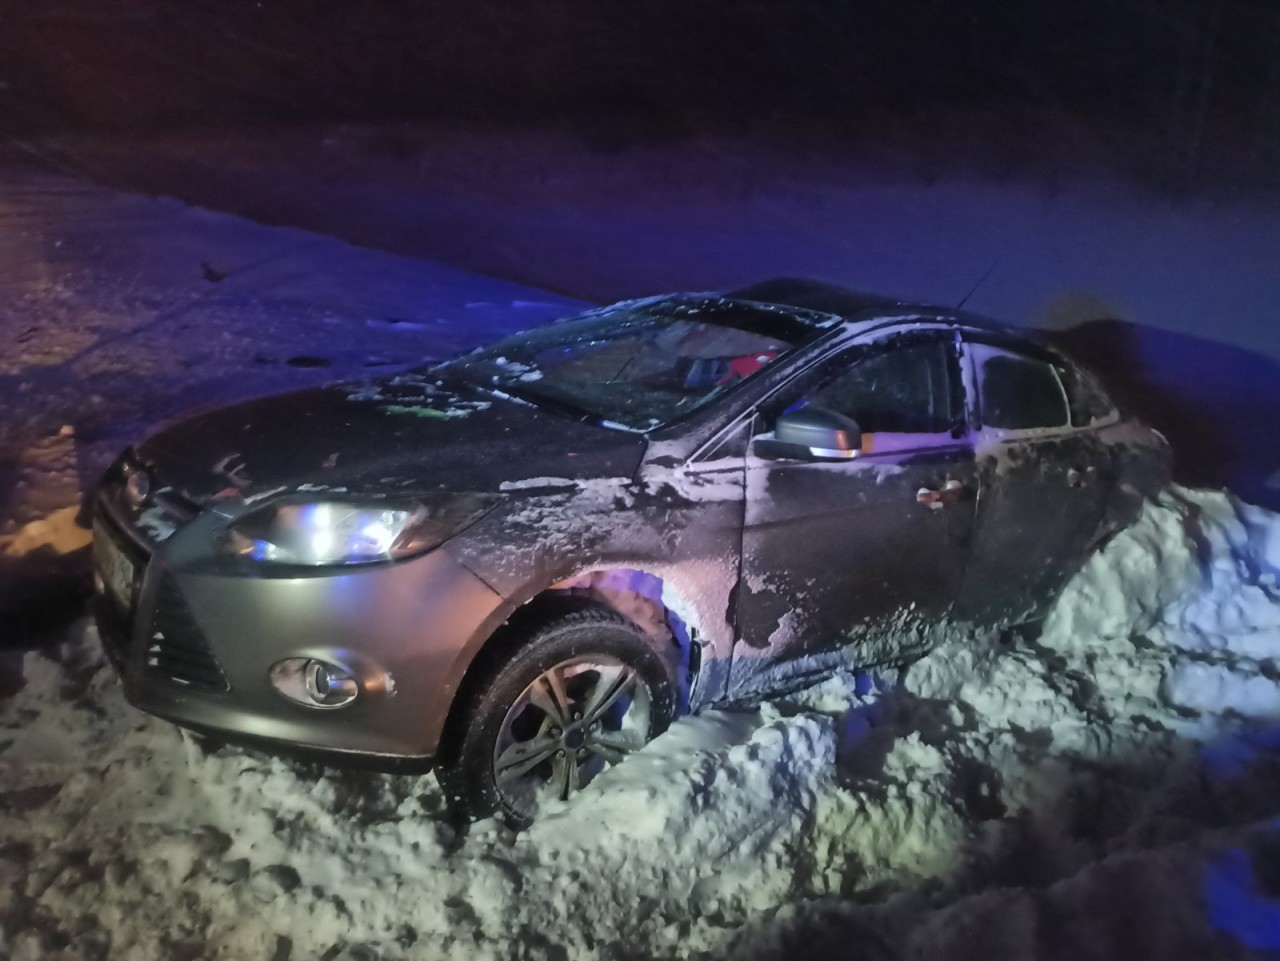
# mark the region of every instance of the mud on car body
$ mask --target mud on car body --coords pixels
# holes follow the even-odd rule
[[[201,413],[160,430],[121,455],[95,493],[96,608],[101,635],[133,705],[185,727],[231,739],[382,766],[434,766],[461,811],[527,822],[545,796],[564,797],[662,731],[679,711],[758,696],[841,666],[884,664],[920,655],[946,630],[986,631],[1040,617],[1068,577],[1168,479],[1164,439],[1114,407],[1085,371],[1025,334],[957,311],[910,305],[808,281],[774,281],[726,294],[681,294],[625,302],[527,332],[443,364],[379,380],[295,392]]]

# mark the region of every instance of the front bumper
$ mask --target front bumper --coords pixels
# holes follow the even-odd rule
[[[131,597],[122,603],[101,585],[94,608],[104,648],[122,677],[127,700],[140,709],[184,727],[220,738],[328,761],[396,769],[426,767],[436,753],[453,695],[472,653],[500,613],[501,598],[442,549],[401,563],[354,568],[281,573],[222,562],[212,550],[218,517],[200,513],[160,543],[149,542],[105,495],[97,501],[97,533],[127,557],[136,572]],[[289,657],[317,658],[349,666],[360,684],[360,694],[345,708],[312,709],[284,698],[269,682],[270,665]],[[101,566],[105,546],[94,555]]]

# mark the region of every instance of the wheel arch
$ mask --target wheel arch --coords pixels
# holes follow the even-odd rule
[[[657,572],[638,566],[601,565],[541,586],[530,585],[524,600],[497,610],[470,646],[473,652],[462,664],[440,732],[437,757],[446,764],[454,757],[467,707],[477,689],[504,659],[519,649],[524,640],[540,627],[567,614],[590,607],[603,608],[618,614],[639,629],[661,655],[671,658],[679,686],[678,710],[687,711],[690,691],[700,666],[697,622],[691,623],[693,606]]]

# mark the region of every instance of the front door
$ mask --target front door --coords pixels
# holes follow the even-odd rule
[[[869,665],[901,658],[929,647],[936,625],[947,617],[963,580],[977,493],[977,473],[965,426],[956,345],[951,330],[940,329],[892,335],[845,351],[781,393],[757,418],[757,440],[771,438],[772,420],[779,412],[808,405],[834,410],[857,420],[863,436],[862,455],[842,463],[767,458],[768,445],[754,443],[747,461],[742,575],[737,602],[737,642],[730,674],[731,697],[765,690],[842,662]]]

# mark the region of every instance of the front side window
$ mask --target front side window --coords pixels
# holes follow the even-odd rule
[[[893,346],[865,357],[831,382],[815,391],[807,403],[836,411],[854,419],[864,433],[940,433],[950,429],[952,422],[951,396],[947,344],[938,340]]]
[[[951,334],[909,332],[872,344],[859,346],[821,365],[779,395],[764,410],[763,429],[770,429],[774,415],[812,405],[835,411],[855,420],[863,434],[939,434],[950,431],[957,425],[962,404],[958,379],[952,375],[955,364],[955,344]]]
[[[977,367],[980,390],[981,413],[984,426],[1007,430],[1058,428],[1069,426],[1071,422],[1067,399],[1058,371],[1051,363],[983,345],[973,345],[972,349]]]

